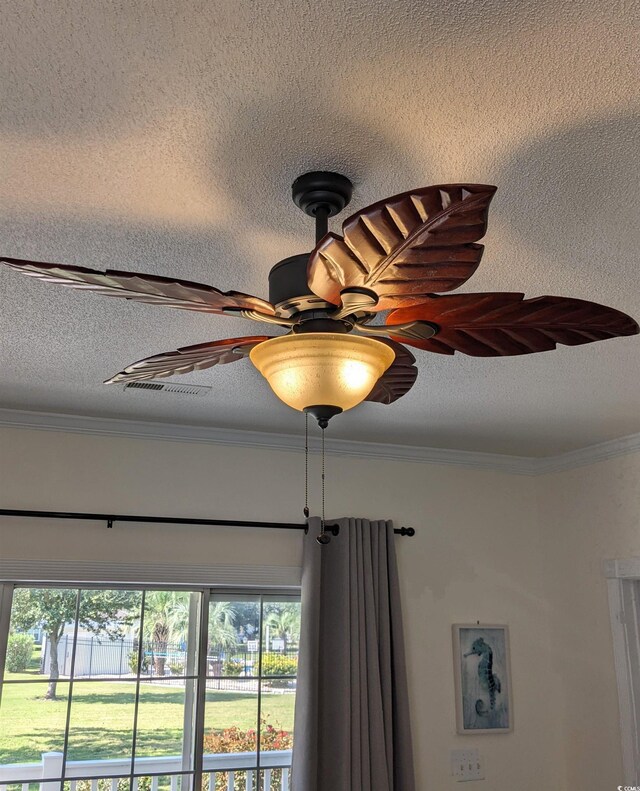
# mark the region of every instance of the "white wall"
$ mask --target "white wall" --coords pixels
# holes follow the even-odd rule
[[[598,791],[617,788],[623,781],[618,702],[606,581],[602,569],[602,560],[640,557],[640,454],[633,454],[573,470],[546,476],[538,480],[540,500],[540,525],[556,570],[552,576],[549,594],[554,606],[551,612],[553,671],[561,680],[559,701],[547,701],[561,718],[567,772],[567,787]]]
[[[564,667],[551,634],[556,624],[552,600],[550,534],[538,528],[537,482],[534,478],[430,464],[333,457],[328,460],[328,514],[394,519],[397,524],[414,525],[419,533],[414,539],[398,538],[400,573],[402,582],[419,791],[444,791],[461,788],[450,776],[449,753],[453,748],[478,747],[486,769],[485,791],[566,791],[561,717],[555,704]],[[246,519],[301,521],[304,458],[298,453],[0,428],[0,507],[50,510],[105,511]],[[301,535],[267,531],[237,531],[169,526],[106,527],[97,524],[4,519],[0,519],[0,558],[44,558],[125,561],[140,560],[188,564],[243,563],[290,565],[300,562]],[[507,622],[511,627],[515,729],[512,734],[468,737],[455,736],[451,634],[452,622]],[[598,791],[606,786],[580,786]]]

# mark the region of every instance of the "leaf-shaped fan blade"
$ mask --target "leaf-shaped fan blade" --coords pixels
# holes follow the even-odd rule
[[[392,336],[397,340],[407,341],[424,340],[432,337],[436,334],[438,330],[437,326],[427,322],[421,321],[411,321],[406,323],[387,325],[371,325],[364,323],[355,323],[353,329],[360,334],[376,337],[382,339]]]
[[[438,332],[431,340],[402,340],[410,345],[429,351],[444,354],[453,354],[457,351],[468,355],[482,357],[516,355],[552,350],[557,344],[578,345],[620,336],[638,334],[638,324],[629,316],[617,310],[584,300],[552,296],[542,296],[526,300],[522,293],[476,293],[432,297],[422,305],[393,311],[386,319],[389,324],[413,320],[426,320],[439,326]]]
[[[221,313],[226,310],[253,310],[273,316],[276,310],[270,303],[257,297],[233,291],[222,292],[213,287],[188,281],[151,275],[111,270],[104,272],[87,268],[53,263],[42,263],[10,258],[0,258],[1,262],[22,273],[48,282],[108,296],[120,297],[140,302],[208,313]]]
[[[111,384],[133,381],[152,380],[178,374],[190,373],[195,370],[203,370],[216,365],[230,363],[248,356],[251,349],[264,341],[269,340],[269,336],[254,336],[228,339],[194,345],[146,358],[134,363],[104,383]]]
[[[386,404],[391,404],[409,392],[416,380],[418,371],[415,365],[415,356],[402,345],[393,341],[378,339],[390,346],[396,352],[396,359],[377,382],[372,391],[365,400]]]
[[[355,287],[370,289],[379,297],[379,303],[372,309],[378,311],[421,303],[428,294],[453,290],[466,282],[478,267],[483,250],[482,245],[474,244],[486,234],[489,204],[496,190],[494,186],[457,184],[432,186],[400,194],[374,204],[351,216],[343,225],[343,238],[331,233],[321,240],[311,255],[308,267],[308,283],[314,293],[333,304],[341,304],[340,292]]]

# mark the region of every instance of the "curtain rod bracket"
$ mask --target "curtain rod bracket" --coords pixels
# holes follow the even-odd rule
[[[333,536],[338,536],[340,532],[340,526],[337,524],[325,524],[325,530],[326,532],[330,532]]]

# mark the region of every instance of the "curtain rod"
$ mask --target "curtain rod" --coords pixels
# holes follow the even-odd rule
[[[307,532],[307,523],[247,521],[212,519],[184,518],[91,513],[46,511],[11,509],[0,509],[0,516],[9,516],[56,519],[71,519],[91,521],[105,521],[108,528],[112,528],[115,522],[173,524],[231,527],[245,527],[269,529],[303,530]],[[415,535],[415,529],[411,527],[394,528],[394,534],[411,537]],[[326,524],[326,528],[334,535],[338,535],[339,525]]]

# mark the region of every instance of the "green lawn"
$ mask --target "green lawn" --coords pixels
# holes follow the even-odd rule
[[[0,763],[39,762],[41,752],[62,750],[68,698],[68,682],[60,682],[58,690],[59,700],[53,701],[43,700],[47,684],[35,669],[21,674],[6,674],[6,680],[21,678],[33,681],[29,684],[4,684],[0,709]],[[127,757],[131,752],[134,709],[135,682],[96,682],[77,682],[73,688],[68,755],[70,761]],[[137,752],[139,756],[177,755],[181,752],[184,709],[184,688],[142,683],[138,719]],[[257,720],[257,693],[208,691],[205,715],[206,732],[236,726],[244,731],[255,727]],[[289,731],[293,729],[294,695],[266,693],[262,694],[262,713],[267,722]]]

